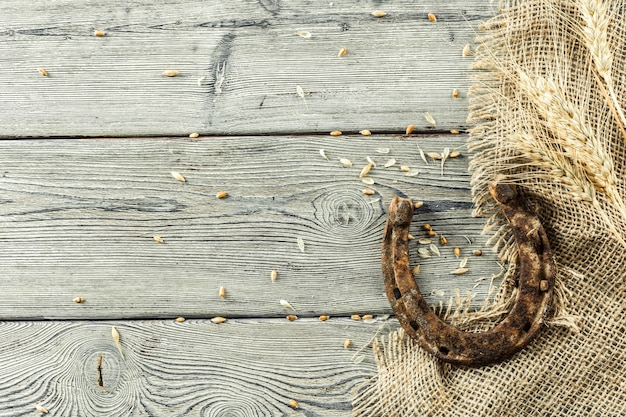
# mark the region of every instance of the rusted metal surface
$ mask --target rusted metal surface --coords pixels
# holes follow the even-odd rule
[[[443,361],[461,365],[478,366],[502,361],[509,358],[527,345],[542,327],[543,317],[548,309],[554,286],[555,268],[546,234],[539,220],[513,185],[495,182],[489,185],[491,194],[498,203],[509,224],[517,243],[519,254],[519,277],[515,302],[509,314],[497,325],[488,331],[476,333],[462,331],[442,321],[424,299],[412,274],[409,263],[408,236],[414,208],[411,199],[394,197],[391,203],[383,236],[382,255],[382,268],[387,295],[394,312],[407,334],[414,339],[427,351]]]

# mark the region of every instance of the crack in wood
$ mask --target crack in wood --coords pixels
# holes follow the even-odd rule
[[[101,352],[97,360],[97,385],[103,390],[105,390],[104,386],[102,368],[103,355]]]

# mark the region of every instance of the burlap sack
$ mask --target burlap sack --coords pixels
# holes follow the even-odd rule
[[[378,375],[358,394],[353,414],[358,417],[383,416],[626,416],[626,290],[625,282],[626,232],[625,186],[623,178],[626,167],[626,137],[624,111],[626,104],[626,2],[622,0],[512,0],[501,3],[501,12],[481,28],[483,35],[478,39],[475,66],[477,74],[472,94],[470,121],[476,123],[469,140],[474,199],[478,214],[488,216],[486,230],[493,234],[494,242],[511,266],[492,305],[480,312],[454,314],[446,319],[465,330],[482,330],[494,325],[506,312],[516,291],[509,284],[515,275],[515,246],[487,191],[487,184],[498,173],[521,185],[524,194],[538,212],[547,230],[558,266],[556,290],[547,324],[530,346],[504,363],[472,369],[440,363],[399,331],[379,340],[374,347],[378,363]]]

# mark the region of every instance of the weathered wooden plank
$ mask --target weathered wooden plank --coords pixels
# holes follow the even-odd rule
[[[397,328],[397,321],[354,322],[348,319],[332,319],[324,323],[314,318],[290,322],[284,319],[256,320],[230,320],[218,325],[203,320],[123,322],[0,322],[0,357],[0,414],[5,417],[36,415],[35,405],[44,406],[51,416],[271,416],[350,416],[355,390],[376,372],[373,358],[367,345],[377,332]],[[123,359],[111,336],[112,325],[119,330]],[[290,400],[297,400],[298,408],[294,410],[289,405]],[[345,339],[351,339],[350,348],[344,348]]]
[[[457,1],[419,5],[407,0],[396,0],[383,4],[388,16],[376,19],[369,12],[384,7],[377,2],[257,1],[212,2],[191,0],[156,2],[141,0],[86,3],[75,0],[28,4],[1,0],[0,34],[0,83],[3,95],[3,110],[0,114],[0,137],[184,135],[197,131],[207,134],[254,134],[327,132],[331,130],[357,131],[365,128],[383,133],[403,131],[410,122],[420,130],[432,128],[422,115],[428,111],[437,119],[437,129],[464,128],[467,111],[466,91],[470,83],[467,69],[471,59],[461,57],[462,47],[473,39],[476,24],[494,13],[487,0]],[[161,75],[167,68],[181,71],[174,79]],[[460,99],[454,100],[450,95],[454,88],[460,89]],[[437,23],[428,21],[427,12],[437,13]],[[95,28],[106,31],[105,37],[93,36]],[[343,58],[337,56],[342,46],[349,51]],[[43,78],[36,68],[45,68],[49,75]],[[299,36],[298,32],[310,32],[310,38]],[[305,97],[298,95],[297,86],[301,87]]]
[[[425,202],[415,215],[413,235],[425,236],[419,225],[427,222],[450,241],[447,247],[439,245],[442,256],[421,260],[420,284],[431,302],[447,301],[457,287],[477,294],[477,302],[484,298],[488,280],[475,288],[475,280],[499,272],[495,255],[487,250],[482,258],[470,255],[471,248],[483,248],[482,219],[473,218],[466,156],[447,160],[443,176],[439,162],[421,160],[418,149],[441,152],[444,147],[464,150],[464,135],[405,137],[375,135],[371,137],[290,137],[124,140],[38,140],[0,141],[0,266],[0,317],[14,319],[53,318],[166,318],[181,315],[188,317],[279,317],[289,313],[278,301],[287,299],[301,316],[389,313],[380,271],[380,246],[387,205],[393,195],[407,195]],[[380,164],[367,176],[375,180],[373,196],[365,196],[359,175],[368,155]],[[449,274],[460,262],[451,252],[457,244],[469,258],[470,273],[458,277]],[[398,168],[405,163],[420,174],[410,178]],[[184,184],[172,178],[170,171],[179,171],[187,180]],[[355,165],[344,168],[337,158],[349,158]],[[398,160],[392,168],[381,167],[391,157]],[[220,285],[227,289],[226,299],[217,297]],[[278,270],[277,282],[270,281],[270,270]],[[70,301],[78,295],[87,300],[80,305]],[[219,190],[227,190],[228,198],[216,199]],[[305,242],[304,254],[297,245],[298,236]],[[410,242],[415,263],[417,240]],[[153,235],[163,236],[164,244],[155,243]],[[377,153],[380,148],[389,148],[389,154]],[[477,240],[470,246],[464,236]],[[324,148],[328,161],[319,154]]]

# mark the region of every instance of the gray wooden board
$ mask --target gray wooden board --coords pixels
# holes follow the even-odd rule
[[[390,197],[403,194],[425,203],[416,213],[412,232],[416,238],[425,237],[420,225],[427,222],[448,239],[447,247],[437,243],[442,255],[420,260],[416,254],[417,240],[411,241],[411,258],[422,265],[418,283],[431,303],[446,302],[458,287],[462,295],[470,291],[476,295],[475,306],[483,300],[491,280],[475,281],[499,272],[496,255],[483,246],[487,238],[480,235],[485,219],[473,218],[466,155],[446,161],[443,176],[439,162],[421,160],[418,147],[427,152],[441,152],[446,147],[464,152],[465,135],[375,136],[367,138],[318,136],[127,140],[36,140],[0,141],[0,317],[6,319],[102,319],[194,317],[281,317],[292,312],[302,317],[321,315],[382,314],[391,313],[384,291],[380,266],[380,243]],[[367,176],[375,180],[373,196],[365,196],[359,175],[368,155],[380,164]],[[460,262],[453,254],[453,246],[460,246],[468,260],[469,273],[458,276],[449,274]],[[420,175],[408,178],[398,167],[406,163]],[[179,171],[188,181],[179,183],[169,172]],[[348,158],[355,165],[345,169],[337,159]],[[381,167],[392,157],[398,161],[392,168]],[[483,257],[472,256],[473,248],[485,249]],[[292,304],[295,312],[280,305],[281,298]],[[224,300],[217,296],[221,285],[228,291]],[[82,305],[71,302],[77,295],[87,299]],[[228,198],[216,199],[219,190],[228,191]],[[272,283],[269,271],[278,270],[278,279]],[[297,237],[304,239],[304,253],[298,248]],[[155,234],[165,239],[163,244],[153,241]],[[330,160],[323,159],[318,150],[323,149]],[[388,155],[376,152],[388,147]]]
[[[337,129],[352,132],[364,129],[380,132],[402,132],[409,123],[421,131],[434,128],[423,116],[428,111],[437,120],[436,129],[465,128],[471,57],[461,57],[462,48],[473,41],[477,24],[495,13],[495,6],[486,0],[417,3],[406,0],[380,2],[236,0],[226,2],[183,0],[157,2],[144,0],[93,2],[75,0],[32,3],[0,0],[0,85],[3,103],[0,115],[0,137],[124,136],[183,135],[196,131],[206,134],[281,134],[326,132]],[[374,9],[384,9],[389,15],[379,19],[370,15]],[[179,77],[169,78],[161,74],[170,69],[181,71]],[[105,37],[94,37],[95,28],[106,31]],[[457,101],[450,96],[455,87],[461,91]],[[435,23],[428,21],[429,11],[438,15]],[[337,56],[342,46],[349,50],[343,58]],[[47,78],[38,73],[38,68],[47,69]],[[298,32],[310,32],[310,38],[299,36]],[[300,86],[305,97],[300,97],[296,87]]]
[[[0,416],[38,416],[35,405],[45,407],[51,416],[213,416],[217,417],[232,416],[250,417],[263,416],[351,416],[351,403],[359,387],[376,373],[369,343],[375,334],[385,334],[398,327],[395,321],[356,322],[349,319],[334,319],[324,322],[314,319],[303,319],[292,322],[282,319],[252,320],[228,320],[220,325],[203,320],[188,320],[180,324],[172,321],[76,322],[0,322],[0,362],[2,366],[0,377]],[[120,335],[122,357],[112,337],[111,326],[116,327]],[[298,402],[298,408],[294,410],[289,405],[290,399]],[[352,342],[348,348],[343,348],[346,338]],[[98,383],[98,367],[102,379]]]

